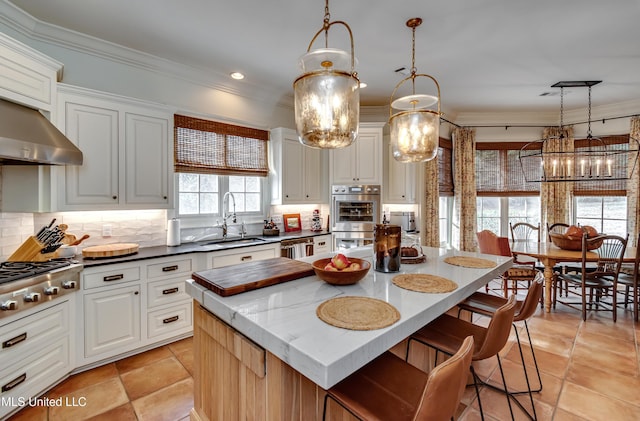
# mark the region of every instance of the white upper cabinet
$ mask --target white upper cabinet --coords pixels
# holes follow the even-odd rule
[[[308,204],[327,203],[329,187],[327,181],[328,164],[327,151],[306,147],[299,142],[297,134],[294,130],[283,128],[276,128],[271,131],[270,141],[272,166],[271,176],[272,198],[272,204]]]
[[[384,198],[384,203],[397,204],[416,204],[416,189],[417,163],[402,163],[394,159],[392,153],[392,148],[390,143],[386,142],[385,152],[385,160],[387,165],[385,165]]]
[[[55,104],[56,85],[58,77],[58,73],[62,71],[62,64],[11,38],[0,32],[0,97],[23,104],[35,109],[50,111]]]
[[[331,184],[370,184],[381,185],[383,181],[382,144],[382,131],[383,123],[361,123],[359,129],[358,137],[354,143],[346,148],[330,150],[330,162]]]
[[[84,161],[83,166],[70,166],[65,168],[61,189],[58,197],[60,210],[168,208],[172,205],[172,152],[173,114],[163,107],[88,90],[61,85],[59,92],[60,128],[83,151]]]

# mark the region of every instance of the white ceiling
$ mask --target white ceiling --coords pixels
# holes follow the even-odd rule
[[[418,72],[433,75],[441,84],[442,109],[450,114],[469,112],[542,111],[559,110],[559,89],[549,87],[558,81],[575,80],[604,80],[592,91],[593,105],[614,104],[640,99],[640,0],[465,0],[430,2],[423,0],[332,0],[330,4],[331,19],[346,21],[352,29],[360,79],[369,86],[361,91],[361,105],[387,105],[394,86],[404,77],[394,72],[398,67],[411,67],[411,30],[404,25],[408,18],[421,17],[424,23],[416,31],[416,65]],[[108,0],[10,0],[14,4],[39,20],[220,75],[241,70],[247,78],[240,82],[229,79],[228,83],[267,84],[283,98],[293,97],[292,82],[300,73],[297,63],[315,33],[322,27],[325,3],[321,0]],[[587,101],[587,89],[569,87],[565,92],[565,108],[583,107]],[[340,27],[333,26],[329,34],[329,47],[348,49],[348,34]],[[417,91],[425,94],[434,85],[420,82]],[[539,96],[545,92],[553,92],[553,96]],[[314,46],[323,46],[322,37]]]

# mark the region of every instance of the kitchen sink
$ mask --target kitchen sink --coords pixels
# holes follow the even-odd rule
[[[248,236],[243,238],[241,237],[234,237],[223,239],[219,239],[211,241],[201,244],[203,246],[217,245],[232,244],[241,244],[258,243],[266,240],[262,238],[254,236]]]

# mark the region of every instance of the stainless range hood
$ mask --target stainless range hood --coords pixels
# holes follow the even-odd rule
[[[0,165],[83,165],[83,156],[81,151],[38,111],[0,98]]]

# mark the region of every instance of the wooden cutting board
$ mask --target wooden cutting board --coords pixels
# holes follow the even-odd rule
[[[123,256],[137,253],[139,249],[139,245],[136,243],[118,243],[112,244],[86,247],[82,251],[83,258],[106,258]]]
[[[213,269],[193,273],[192,278],[199,284],[221,296],[228,296],[313,275],[314,271],[311,264],[283,257],[269,259]]]

